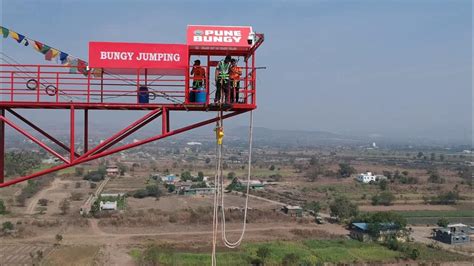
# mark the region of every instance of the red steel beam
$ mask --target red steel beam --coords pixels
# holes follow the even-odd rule
[[[138,125],[132,128],[109,143],[105,145],[99,149],[94,152],[93,154],[99,153],[105,150],[106,150],[125,138],[132,134],[144,126],[148,124],[158,117],[162,112],[159,112],[155,114],[142,122]]]
[[[69,163],[69,161],[58,153],[27,132],[12,122],[5,118],[5,116],[0,116],[0,120],[2,120],[13,128],[27,137],[52,154],[66,163]]]
[[[70,151],[69,147],[64,144],[60,141],[55,138],[42,129],[37,126],[28,120],[27,119],[11,109],[7,109],[7,111],[29,126],[37,131],[50,140],[55,143],[63,149],[68,152]],[[77,153],[74,154],[78,157],[81,156]]]
[[[160,109],[156,109],[150,112],[130,125],[123,129],[92,149],[82,155],[81,158],[89,156],[105,146],[108,145],[121,136],[131,130],[135,127],[140,125],[143,121],[145,121],[156,114],[161,111],[161,107]]]
[[[168,132],[168,133],[159,135],[137,142],[126,145],[107,151],[100,153],[87,157],[82,157],[77,159],[73,162],[60,165],[26,176],[13,179],[6,182],[0,184],[0,188],[5,187],[21,182],[40,176],[46,174],[64,169],[75,165],[89,161],[118,152],[135,147],[180,133],[186,131],[209,124],[217,121],[220,119],[217,117],[197,123]],[[236,111],[222,116],[222,120],[228,118],[244,113],[246,111]]]

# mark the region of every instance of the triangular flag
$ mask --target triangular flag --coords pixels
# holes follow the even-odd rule
[[[25,37],[24,35],[18,34],[18,37],[17,42],[20,43],[22,42]]]
[[[102,68],[94,68],[93,70],[92,68],[92,73],[94,77],[98,77],[96,78],[102,77]]]
[[[45,60],[51,61],[52,59],[53,51],[51,48],[45,55]]]
[[[15,31],[11,31],[9,32],[11,37],[17,41],[18,41],[19,37],[18,33],[14,32]]]
[[[80,59],[78,59],[77,62],[77,68],[79,72],[85,75],[87,75],[87,71],[86,66],[87,68],[87,63],[84,61]]]
[[[25,38],[24,39],[24,43],[23,41],[24,46],[28,46],[29,45],[29,41]]]
[[[70,68],[69,70],[69,74],[70,73],[74,74],[77,73],[77,68],[78,60],[76,59],[72,59],[68,64]]]
[[[61,51],[60,54],[59,58],[61,62],[61,64],[63,64],[67,63],[67,60],[68,54]]]
[[[57,50],[53,48],[52,47],[50,51],[52,51],[52,57],[53,59],[57,57],[58,56],[60,51]]]
[[[9,34],[9,29],[2,27],[1,26],[1,30],[2,32],[3,38],[7,38]]]
[[[34,42],[34,46],[33,44],[34,49],[38,51],[38,52],[42,52],[41,51],[43,47],[43,44],[41,42],[35,41]]]
[[[43,45],[40,52],[46,55],[51,48],[52,47],[47,46],[49,45],[44,44]]]

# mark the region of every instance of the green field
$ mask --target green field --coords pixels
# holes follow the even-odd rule
[[[265,261],[265,265],[281,265],[289,253],[298,261],[297,264],[304,265],[318,265],[325,262],[332,263],[370,263],[374,264],[381,263],[395,262],[405,257],[405,255],[398,251],[394,251],[375,243],[364,243],[354,240],[306,240],[297,242],[283,241],[277,241],[261,243],[252,243],[244,244],[242,247],[235,251],[218,252],[217,257],[218,264],[225,265],[249,265],[251,261],[257,258],[257,250],[262,247],[267,247],[270,251],[268,256]],[[137,250],[131,250],[130,255],[140,264],[147,264],[143,260],[148,260],[152,257],[155,257],[155,262],[161,265],[207,265],[211,263],[210,253],[175,252],[156,246],[145,251]],[[409,244],[420,251],[419,261],[453,261],[466,260],[466,258],[456,254],[444,251],[432,249],[418,244]]]
[[[448,219],[452,223],[463,223],[471,225],[474,225],[474,210],[461,210],[443,211],[439,211],[428,210],[424,211],[396,211],[408,220],[406,221],[410,224],[436,224],[439,218],[443,217]]]

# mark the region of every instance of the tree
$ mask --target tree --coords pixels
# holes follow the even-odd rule
[[[417,157],[419,159],[424,156],[423,152],[419,151],[421,152],[418,152]]]
[[[438,226],[446,228],[448,226],[449,222],[450,221],[446,218],[442,217],[443,218],[439,218],[437,224]]]
[[[309,203],[307,203],[304,207],[305,209],[309,211],[313,211],[315,216],[316,215],[317,215],[320,210],[321,210],[321,206],[320,202],[313,201]]]
[[[117,165],[120,175],[123,176],[128,170],[128,169],[127,165],[126,165],[122,163],[117,163]]]
[[[392,173],[390,171],[384,170],[383,173],[384,176],[388,178],[386,179],[392,179]]]
[[[0,215],[6,214],[7,210],[6,211],[6,207],[3,200],[1,198],[0,200]]]
[[[205,161],[206,164],[209,164],[211,160],[210,158],[206,158]]]
[[[381,181],[380,179],[379,186],[381,190],[387,190],[388,186],[388,181],[386,179],[382,179]]]
[[[56,234],[55,237],[55,239],[58,245],[63,239],[63,236],[60,234]]]
[[[61,201],[59,205],[60,211],[61,209],[61,214],[64,215],[68,213],[70,209],[70,204],[69,200],[65,199]]]
[[[180,176],[181,180],[184,181],[191,180],[192,178],[191,173],[188,171],[184,171],[186,172],[182,172]]]
[[[38,200],[38,204],[41,206],[47,206],[48,204],[48,200],[44,198],[42,198]]]
[[[150,185],[146,187],[147,195],[153,197],[159,198],[160,197],[162,193],[160,189],[157,185]]]
[[[4,232],[13,230],[14,228],[14,226],[12,222],[8,221],[4,222],[2,224],[2,229]]]
[[[430,175],[427,182],[434,183],[440,184],[445,182],[445,179],[441,177],[436,169],[433,169],[427,172],[430,174]]]
[[[230,172],[227,174],[227,178],[230,180],[233,180],[236,176],[235,172]]]
[[[385,191],[381,193],[372,197],[372,205],[382,205],[387,206],[392,205],[392,201],[395,200],[395,196],[390,192],[389,191]]]
[[[402,174],[405,176],[408,176],[409,172],[405,170],[403,172],[402,170]]]
[[[347,163],[341,163],[339,164],[338,177],[345,178],[349,177],[353,174],[355,173],[355,168],[354,168]]]
[[[263,266],[264,265],[266,260],[270,254],[271,250],[266,246],[262,246],[258,248],[256,253],[258,257],[259,257],[262,262]]]
[[[275,166],[272,164],[269,168],[270,171],[274,171],[275,170]]]
[[[202,181],[204,179],[204,175],[202,171],[199,171],[198,174],[199,181]]]
[[[331,202],[329,208],[330,206],[331,215],[337,217],[341,219],[346,219],[357,216],[358,212],[358,206],[353,203],[347,198],[343,196],[340,196],[335,199]]]
[[[174,184],[169,184],[168,186],[167,184],[167,189],[169,193],[170,193],[174,192],[176,188]]]

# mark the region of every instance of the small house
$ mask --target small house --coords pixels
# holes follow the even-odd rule
[[[448,244],[464,244],[470,242],[470,228],[464,224],[459,223],[457,224],[450,224],[445,228],[437,228],[433,229],[433,238],[438,241]]]
[[[110,166],[106,168],[106,173],[108,177],[116,177],[120,175],[120,172],[117,166]]]
[[[247,185],[249,185],[251,190],[260,190],[264,189],[264,185],[261,181],[257,180],[249,180],[251,181],[244,180],[240,180],[239,178],[238,183],[238,185],[243,188],[247,188]]]
[[[367,173],[362,173],[357,176],[356,179],[358,181],[362,183],[373,183],[379,181],[383,179],[386,179],[386,177],[382,175],[375,175],[371,172],[365,172]]]
[[[107,201],[105,202],[101,201],[99,205],[101,211],[102,210],[113,210],[113,211],[117,210],[117,203],[116,201],[110,202],[112,201]]]
[[[375,227],[378,232],[371,232],[370,228],[371,224],[363,222],[358,223],[351,223],[350,237],[357,240],[364,242],[372,240],[382,241],[388,236],[396,236],[398,240],[402,241],[406,240],[401,233],[400,235],[400,230],[399,226],[393,223],[380,223]]]

